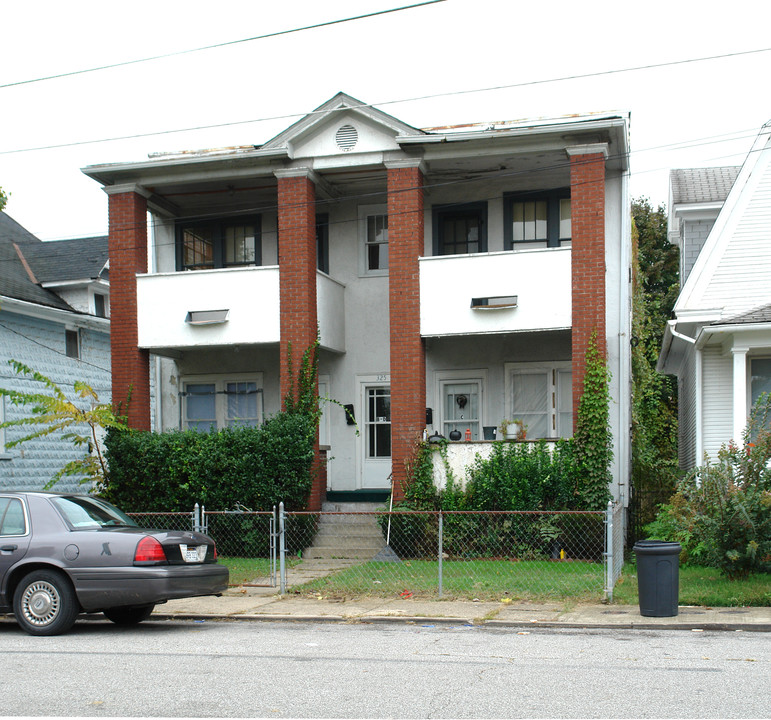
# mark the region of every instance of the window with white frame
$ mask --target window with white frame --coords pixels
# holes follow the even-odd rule
[[[386,458],[391,457],[391,395],[389,386],[375,386],[365,388],[365,408],[364,429],[366,444],[365,452],[367,458]]]
[[[389,260],[388,231],[388,218],[386,205],[359,206],[360,263],[360,274],[370,276],[381,276],[388,274]]]
[[[750,358],[750,394],[751,408],[754,406],[764,393],[771,393],[771,358]],[[766,426],[771,428],[771,418],[766,418]],[[760,428],[754,428],[755,437]]]
[[[205,432],[242,425],[255,426],[261,424],[263,412],[261,375],[230,377],[197,377],[185,378],[182,383],[183,407],[183,429],[193,429]]]
[[[570,362],[546,363],[510,363],[506,365],[506,418],[521,420],[526,427],[528,439],[542,439],[565,438],[572,436],[572,374]]]

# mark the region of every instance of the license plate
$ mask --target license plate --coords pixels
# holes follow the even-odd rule
[[[203,562],[205,558],[207,549],[206,545],[194,546],[181,545],[180,547],[182,556],[186,563],[196,563]]]

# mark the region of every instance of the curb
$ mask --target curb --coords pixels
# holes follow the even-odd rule
[[[460,625],[472,627],[497,629],[516,628],[544,629],[621,630],[674,630],[694,632],[708,631],[723,632],[771,632],[771,624],[767,623],[750,624],[746,623],[680,623],[676,624],[641,622],[615,623],[592,623],[582,622],[481,620],[477,621],[466,618],[431,617],[415,616],[349,616],[334,615],[234,614],[230,615],[195,613],[154,613],[149,620],[222,621],[255,622],[296,622],[355,624],[383,624],[396,623],[418,625]]]

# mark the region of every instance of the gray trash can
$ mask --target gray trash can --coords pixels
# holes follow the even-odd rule
[[[682,547],[679,543],[656,540],[640,540],[633,547],[637,561],[638,592],[640,612],[642,616],[655,617],[670,617],[678,615],[679,585],[679,555]]]

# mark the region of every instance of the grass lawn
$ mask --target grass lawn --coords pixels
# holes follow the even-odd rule
[[[501,599],[538,601],[570,600],[576,602],[599,602],[603,599],[604,569],[600,563],[529,561],[516,562],[501,560],[448,561],[443,562],[443,599],[460,598],[487,600]],[[334,597],[367,596],[390,597],[396,595],[429,599],[438,599],[438,563],[432,560],[404,560],[400,562],[367,562],[293,588],[293,592]],[[684,566],[679,568],[679,604],[719,607],[754,606],[771,606],[771,573],[757,574],[743,581],[728,581],[716,569]],[[220,562],[229,568],[231,585],[250,583],[270,575],[270,559],[219,557]],[[613,600],[619,604],[638,604],[636,566],[632,563],[627,563],[614,589]],[[288,568],[301,562],[296,556],[286,559]]]
[[[697,566],[680,566],[679,571],[679,604],[719,607],[754,606],[771,606],[771,573],[754,574],[745,580],[727,580],[717,569]],[[621,577],[614,588],[613,599],[616,604],[638,604],[638,596],[636,566],[632,563],[627,563],[624,567]]]
[[[501,599],[537,601],[572,600],[599,602],[603,596],[604,572],[602,564],[583,562],[571,562],[483,560],[455,561],[447,560],[442,564],[442,599],[461,598],[486,600]],[[431,560],[412,560],[397,562],[370,562],[355,566],[331,576],[317,579],[293,590],[327,596],[391,596],[398,594],[407,597],[432,599],[439,597],[438,562]]]
[[[230,573],[230,577],[229,582],[231,586],[235,586],[252,583],[257,580],[263,580],[270,577],[271,569],[269,558],[251,558],[225,557],[219,556],[218,562],[227,567]],[[299,563],[299,558],[286,558],[287,567],[291,567]]]

